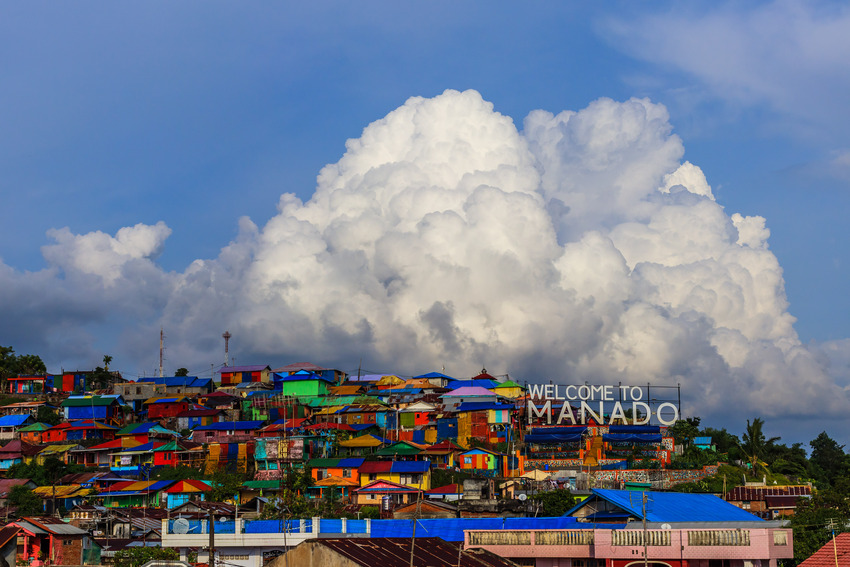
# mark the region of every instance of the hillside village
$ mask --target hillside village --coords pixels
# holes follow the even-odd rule
[[[393,538],[441,538],[426,546],[435,552],[450,541],[448,553],[507,562],[468,564],[555,565],[626,567],[644,556],[667,567],[769,567],[795,561],[794,535],[786,520],[817,492],[805,475],[774,476],[755,455],[742,454],[736,470],[713,438],[700,433],[698,419],[681,419],[670,425],[657,425],[640,415],[590,417],[582,424],[553,424],[535,412],[544,403],[523,383],[482,371],[476,376],[458,379],[436,371],[408,378],[390,374],[352,374],[304,362],[275,368],[265,365],[223,366],[214,378],[193,376],[151,377],[130,381],[109,370],[7,375],[0,412],[0,505],[6,526],[0,530],[0,554],[9,565],[135,565],[148,549],[168,550],[184,562],[208,564],[210,547],[217,565],[259,567],[288,557],[298,566],[321,544],[325,553],[346,555],[348,547],[370,545],[375,553],[389,553]],[[735,473],[748,467],[749,480]]]

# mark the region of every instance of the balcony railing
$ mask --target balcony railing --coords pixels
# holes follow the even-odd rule
[[[693,546],[750,546],[750,532],[747,530],[739,530],[700,530],[688,531],[688,545]]]
[[[612,532],[612,545],[617,546],[671,546],[671,532],[664,530],[659,531],[627,530],[616,530]]]

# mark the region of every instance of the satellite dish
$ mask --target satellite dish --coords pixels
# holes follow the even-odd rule
[[[524,501],[527,499],[527,495],[525,494],[520,494],[518,497],[518,498],[520,501]]]
[[[179,518],[174,521],[172,527],[172,532],[175,534],[187,534],[189,530],[190,526],[188,519],[184,518]]]
[[[672,527],[669,523],[665,523],[661,525],[661,529],[665,530],[669,530],[673,528]]]
[[[219,522],[226,522],[227,520],[227,518],[225,517],[220,517],[219,520]]]

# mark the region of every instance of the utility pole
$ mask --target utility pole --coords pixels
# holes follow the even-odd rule
[[[837,545],[836,541],[835,530],[834,520],[830,518],[829,525],[832,532],[832,539],[833,543],[834,555],[835,566],[838,567]]]
[[[160,336],[159,355],[159,377],[163,377],[163,365],[164,343],[164,331],[161,326]]]
[[[208,518],[209,526],[208,530],[209,534],[209,567],[215,567],[215,531],[214,522],[215,520],[212,506],[210,508],[208,514]]]
[[[646,491],[643,491],[642,496],[642,505],[643,527],[643,551],[644,567],[648,567],[647,546],[647,527],[646,512],[647,496]]]

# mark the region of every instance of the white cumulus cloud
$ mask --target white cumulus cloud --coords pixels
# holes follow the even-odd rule
[[[95,295],[140,321],[122,340],[128,356],[141,356],[136,339],[162,325],[170,335],[170,356],[186,367],[217,362],[221,331],[227,328],[241,347],[240,363],[306,360],[348,368],[359,363],[407,374],[442,368],[455,375],[471,376],[483,366],[521,380],[588,381],[682,384],[688,410],[704,414],[759,408],[760,415],[825,413],[838,416],[850,408],[844,389],[831,377],[826,357],[800,344],[788,309],[781,268],[769,247],[765,218],[729,214],[716,201],[700,167],[685,161],[682,141],[673,133],[665,108],[642,98],[621,102],[602,99],[577,112],[531,112],[521,130],[474,91],[448,91],[433,99],[413,98],[348,141],[344,157],[321,170],[314,196],[304,203],[289,193],[280,197],[277,215],[262,227],[241,218],[239,236],[214,259],[194,261],[183,273],[165,273],[153,262],[170,231],[162,224],[124,229],[114,236],[53,231],[55,242],[45,253],[54,283],[80,302]],[[37,275],[1,274],[22,281]]]

